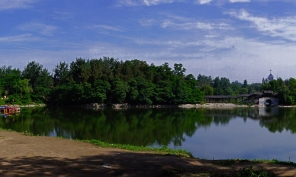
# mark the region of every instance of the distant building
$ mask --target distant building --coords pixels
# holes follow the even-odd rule
[[[266,78],[268,79],[264,79],[263,77],[262,81],[262,84],[264,84],[273,80],[274,80],[274,77],[271,73],[272,70],[270,70],[270,73],[268,77]]]

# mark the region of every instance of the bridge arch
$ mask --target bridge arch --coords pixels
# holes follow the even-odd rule
[[[265,106],[267,107],[271,107],[273,102],[272,101],[271,99],[267,99],[264,103]]]

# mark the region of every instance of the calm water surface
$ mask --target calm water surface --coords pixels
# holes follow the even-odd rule
[[[97,139],[112,143],[119,143],[149,146],[168,146],[172,148],[179,148],[188,150],[196,157],[208,159],[244,158],[253,159],[277,159],[285,161],[290,160],[296,162],[296,108],[246,108],[224,109],[138,109],[116,110],[107,109],[99,110],[91,110],[76,108],[23,108],[20,114],[0,119],[0,127],[14,130],[22,132],[25,131],[44,136],[62,136],[71,139]]]

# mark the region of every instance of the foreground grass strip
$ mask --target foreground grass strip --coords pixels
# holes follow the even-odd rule
[[[134,151],[147,151],[160,154],[171,155],[175,155],[185,157],[193,157],[191,153],[185,150],[177,149],[176,150],[172,149],[169,148],[165,146],[160,148],[156,148],[141,146],[137,146],[126,144],[113,144],[104,142],[97,140],[82,140],[80,141],[97,145],[101,147],[108,147],[124,149]]]
[[[291,165],[296,166],[296,163],[289,161],[282,161],[275,159],[269,160],[255,159],[250,161],[254,162],[265,163],[278,164]]]
[[[227,173],[215,172],[210,174],[209,177],[276,177],[276,175],[268,171],[263,169],[259,170],[255,170],[251,165],[249,168],[242,168],[237,171],[231,173]]]
[[[275,159],[270,160],[260,159],[252,159],[254,160],[246,159],[228,159],[226,160],[217,160],[213,162],[215,164],[221,166],[230,166],[234,164],[247,162],[258,163],[263,163],[274,164],[278,164],[287,165],[296,166],[296,163],[289,161],[282,161]]]
[[[239,172],[237,172],[232,176],[235,177],[276,177],[276,175],[266,170],[254,170],[252,166],[248,167],[250,168],[244,168],[237,171]]]

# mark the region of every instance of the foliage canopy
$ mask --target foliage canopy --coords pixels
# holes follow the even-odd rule
[[[104,58],[85,60],[87,59],[78,58],[70,63],[61,62],[57,64],[51,73],[39,63],[33,61],[28,63],[24,70],[14,69],[10,66],[4,66],[0,68],[0,93],[2,98],[0,104],[15,104],[42,103],[61,105],[70,105],[92,103],[103,103],[107,104],[116,103],[141,104],[190,104],[203,103],[205,95],[231,95],[246,94],[266,90],[271,90],[277,92],[282,104],[294,104],[296,100],[296,79],[292,78],[284,81],[280,78],[276,80],[263,84],[248,84],[247,79],[242,83],[236,81],[231,83],[228,78],[222,77],[217,77],[213,79],[211,76],[199,75],[196,77],[191,74],[186,75],[186,70],[181,63],[177,64],[172,68],[167,63],[157,66],[136,59],[132,60],[120,61],[113,58],[103,57]]]

